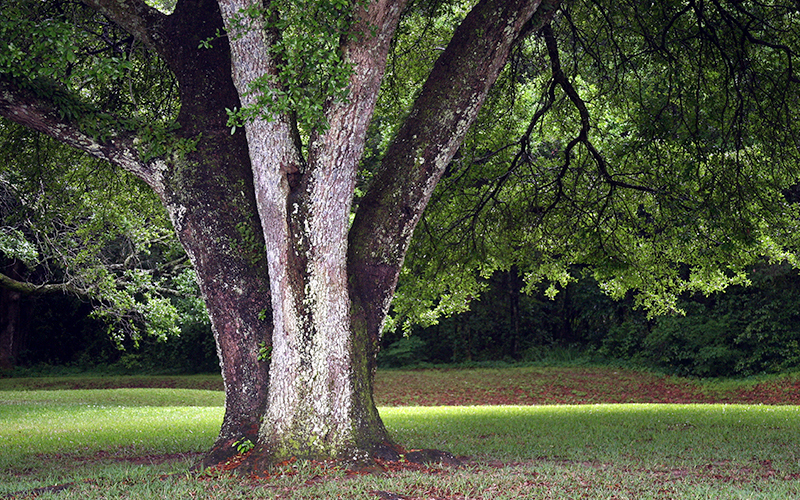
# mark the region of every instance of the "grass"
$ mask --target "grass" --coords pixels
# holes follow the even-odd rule
[[[172,498],[232,499],[245,498],[342,498],[365,499],[394,498],[483,499],[523,498],[560,499],[783,499],[800,497],[800,406],[695,404],[614,404],[513,406],[429,406],[381,407],[381,414],[393,437],[410,448],[440,448],[468,458],[464,467],[395,471],[379,476],[354,476],[307,462],[292,463],[272,479],[258,482],[226,477],[199,477],[188,473],[189,467],[214,441],[222,416],[220,392],[191,389],[125,389],[111,390],[1,391],[0,399],[0,496],[71,482],[71,487],[60,491],[42,490],[36,498],[126,498],[139,499]]]
[[[24,390],[93,389],[124,388],[161,388],[211,390],[223,390],[222,377],[218,374],[193,375],[185,376],[149,376],[145,375],[127,376],[109,375],[98,373],[88,373],[82,375],[0,378],[0,391]]]
[[[170,463],[157,466],[152,472],[186,471],[191,460],[196,460],[197,454],[209,448],[218,431],[222,415],[223,395],[215,391],[155,389],[115,389],[107,390],[4,391],[0,395],[0,441],[3,451],[0,455],[0,478],[0,495],[46,486],[103,476],[114,477],[147,467],[148,462],[162,462],[165,455],[171,455]]]

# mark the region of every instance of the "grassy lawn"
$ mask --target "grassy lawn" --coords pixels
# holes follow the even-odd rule
[[[16,498],[175,498],[234,499],[238,498],[479,499],[527,498],[556,499],[729,499],[800,498],[800,406],[784,405],[607,403],[574,405],[382,406],[381,413],[393,436],[408,448],[442,448],[464,458],[464,467],[388,470],[385,474],[360,476],[302,461],[275,470],[269,480],[256,481],[220,476],[207,477],[189,472],[190,467],[214,440],[222,417],[222,393],[203,389],[143,388],[68,390],[0,390],[0,392],[0,498],[16,494]],[[441,394],[455,394],[464,388],[440,386]],[[503,375],[491,370],[479,378]],[[408,376],[408,372],[393,372],[395,377]],[[586,386],[577,393],[592,393]],[[507,378],[518,373],[508,369]],[[68,483],[65,489],[50,488]]]

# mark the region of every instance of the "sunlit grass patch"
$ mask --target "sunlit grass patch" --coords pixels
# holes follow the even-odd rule
[[[1,463],[5,463],[17,456],[35,454],[72,454],[83,455],[95,453],[102,450],[131,454],[174,453],[189,451],[199,451],[211,444],[221,421],[222,409],[217,407],[167,407],[49,406],[44,408],[28,405],[21,405],[8,412],[2,411],[3,428],[0,432],[4,444]]]
[[[0,496],[56,484],[73,483],[67,490],[41,493],[38,498],[72,499],[129,498],[138,500],[172,498],[239,499],[264,498],[322,498],[375,499],[381,490],[410,498],[539,499],[601,498],[664,499],[800,498],[800,406],[633,404],[435,407],[384,407],[379,410],[394,439],[408,448],[442,448],[467,459],[464,468],[441,468],[431,473],[396,471],[380,476],[351,476],[340,473],[322,473],[309,464],[298,463],[296,474],[274,477],[265,482],[220,476],[203,479],[189,473],[190,466],[214,441],[224,412],[218,394],[168,389],[127,389],[120,391],[0,392]],[[148,462],[147,458],[170,455],[170,460]]]
[[[800,408],[793,406],[723,405],[684,405],[617,404],[611,405],[424,407],[382,408],[381,413],[387,426],[400,442],[419,448],[442,448],[457,454],[497,460],[526,460],[542,458],[585,461],[648,462],[652,464],[690,462],[701,460],[780,460],[796,473],[800,456]]]
[[[2,446],[0,459],[0,494],[16,491],[20,487],[8,484],[29,477],[35,485],[72,480],[93,475],[100,463],[102,470],[115,470],[125,466],[125,460],[156,455],[198,453],[209,449],[219,431],[223,410],[216,395],[197,394],[193,391],[138,389],[121,390],[0,392],[0,442]],[[217,404],[213,406],[195,406],[201,402]],[[148,401],[155,406],[145,406]]]

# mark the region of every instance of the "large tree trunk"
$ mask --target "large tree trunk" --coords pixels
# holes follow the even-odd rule
[[[240,148],[230,148],[228,131],[221,131],[216,138],[206,136],[204,144],[188,158],[207,156],[199,163],[174,169],[165,181],[164,202],[168,209],[180,241],[186,250],[196,271],[211,321],[218,352],[225,391],[225,414],[217,441],[202,465],[209,466],[224,461],[237,453],[233,443],[240,438],[256,439],[260,416],[265,411],[268,382],[268,363],[257,359],[260,344],[270,345],[271,341],[269,286],[263,246],[249,247],[244,242],[251,241],[247,234],[254,235],[252,241],[260,242],[261,227],[254,213],[255,204],[252,195],[252,178],[246,162],[236,161],[225,156],[238,156]],[[217,175],[236,180],[233,184],[216,182]]]
[[[242,134],[230,135],[225,108],[235,108],[240,104],[230,73],[230,52],[225,40],[218,40],[212,49],[199,49],[200,41],[215,37],[223,22],[214,0],[181,0],[174,14],[164,15],[137,0],[85,0],[88,4],[113,20],[163,57],[178,80],[182,106],[177,121],[181,126],[174,138],[198,142],[196,147],[144,161],[140,155],[141,138],[134,132],[109,131],[110,140],[102,142],[81,132],[77,124],[65,121],[52,104],[9,79],[0,77],[0,114],[15,122],[28,126],[132,172],[150,185],[163,201],[179,239],[194,266],[210,317],[217,346],[225,389],[225,413],[218,439],[203,464],[217,464],[236,454],[233,442],[243,437],[255,440],[261,417],[267,405],[268,363],[257,360],[260,344],[271,344],[271,304],[261,225],[257,213],[246,139]]]
[[[347,102],[327,103],[328,131],[311,135],[307,161],[303,161],[289,116],[275,116],[246,123],[259,212],[265,232],[274,314],[274,325],[269,404],[256,449],[247,462],[252,468],[290,457],[364,459],[387,447],[388,437],[372,398],[372,383],[380,333],[413,230],[439,177],[457,149],[506,59],[511,46],[536,10],[538,2],[516,1],[483,1],[468,16],[439,62],[386,160],[378,180],[359,209],[356,226],[350,231],[349,218],[357,171],[392,36],[404,1],[372,1],[366,10],[356,9],[358,21],[342,50],[353,69]],[[268,50],[275,34],[254,23],[231,37],[234,78],[244,106],[255,102],[250,83],[263,75],[277,75],[277,67]],[[225,21],[230,24],[253,0],[219,0]]]
[[[257,119],[245,124],[255,180],[257,200],[268,254],[274,325],[269,403],[259,436],[259,444],[250,460],[252,467],[289,457],[365,459],[389,439],[373,402],[367,360],[374,355],[374,347],[361,340],[366,336],[353,330],[364,326],[351,324],[346,258],[350,211],[359,161],[365,141],[366,131],[376,100],[391,35],[398,21],[402,3],[374,2],[368,11],[358,11],[357,42],[342,49],[354,64],[348,103],[333,103],[325,110],[330,126],[327,134],[311,136],[308,161],[302,161],[289,116],[277,116],[270,120]],[[234,77],[244,106],[256,98],[248,93],[252,80],[277,71],[269,52],[272,34],[255,24],[233,36]],[[250,1],[220,1],[224,17],[230,22]]]
[[[196,271],[211,321],[218,352],[225,390],[225,415],[217,441],[203,462],[204,467],[217,464],[236,454],[234,442],[242,438],[255,440],[261,417],[267,406],[268,364],[258,359],[259,345],[270,345],[272,340],[270,291],[260,221],[257,215],[247,142],[243,134],[230,134],[225,109],[240,106],[231,75],[230,50],[225,39],[217,40],[211,48],[200,48],[201,41],[214,38],[223,26],[218,6],[213,0],[182,0],[171,15],[165,16],[134,0],[121,3],[114,0],[86,0],[158,51],[175,75],[179,84],[181,107],[177,121],[180,126],[177,135],[188,140],[200,138],[195,150],[157,167],[157,174],[142,176],[160,196],[171,218],[180,242],[186,250]],[[139,19],[147,19],[147,29],[143,29]]]

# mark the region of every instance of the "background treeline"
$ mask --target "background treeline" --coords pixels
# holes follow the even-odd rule
[[[795,269],[781,265],[762,265],[750,272],[751,286],[730,288],[724,293],[686,297],[678,305],[686,313],[648,318],[645,312],[633,307],[633,300],[613,301],[601,292],[591,277],[571,283],[551,300],[541,292],[530,296],[521,291],[523,282],[515,271],[494,273],[487,291],[464,313],[439,319],[438,324],[426,328],[414,327],[408,336],[399,330],[387,333],[379,360],[381,367],[557,362],[622,362],[684,375],[709,376],[743,376],[792,370],[800,367],[800,277]],[[90,306],[71,296],[53,295],[24,301],[27,334],[16,363],[24,372],[53,366],[126,372],[162,372],[193,373],[218,371],[215,348],[209,325],[204,322],[185,323],[180,335],[163,340],[145,336],[135,344],[128,339],[120,346],[109,338],[105,324],[89,316]]]
[[[570,284],[552,300],[544,296],[544,287],[535,296],[521,293],[522,282],[515,272],[496,273],[490,280],[490,289],[465,313],[441,319],[437,325],[425,328],[415,328],[408,337],[399,332],[387,334],[380,360],[382,366],[402,366],[446,363],[529,362],[582,360],[596,362],[619,361],[685,375],[708,376],[742,376],[791,370],[800,367],[800,278],[795,269],[781,265],[766,265],[753,268],[750,274],[751,286],[733,286],[723,293],[685,297],[677,304],[684,313],[648,318],[644,311],[634,308],[632,299],[615,302],[602,293],[590,277]]]
[[[17,325],[19,329],[17,337],[20,341],[18,353],[15,357],[16,373],[25,374],[39,372],[50,373],[64,369],[127,373],[202,373],[219,372],[219,367],[213,337],[208,322],[199,321],[182,323],[180,335],[160,339],[152,336],[143,336],[135,342],[128,337],[116,341],[109,335],[108,326],[104,321],[92,317],[93,306],[71,295],[26,296],[22,301],[22,322]]]

